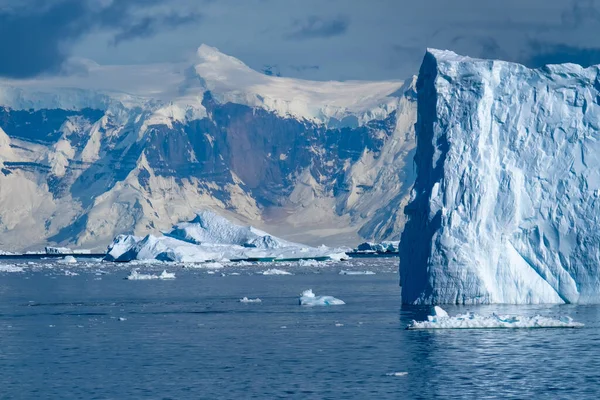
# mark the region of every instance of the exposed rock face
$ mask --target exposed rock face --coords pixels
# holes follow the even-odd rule
[[[571,64],[550,66],[533,70],[513,63],[465,58],[450,52],[431,50],[425,56],[417,82],[418,106],[416,166],[417,177],[406,213],[409,218],[400,243],[402,298],[404,303],[459,304],[500,303],[596,303],[600,301],[600,200],[600,88],[598,67],[584,68]]]
[[[156,233],[209,208],[291,239],[311,244],[355,242],[362,238],[378,240],[397,238],[404,224],[403,208],[413,178],[412,159],[414,146],[415,98],[413,82],[322,83],[267,76],[253,71],[238,61],[204,45],[199,51],[199,64],[180,73],[149,67],[148,71],[95,67],[89,71],[89,80],[58,78],[44,81],[0,83],[0,142],[0,248],[20,250],[50,243],[103,249],[116,235]],[[148,82],[138,82],[140,76],[151,75]],[[163,82],[164,86],[151,90],[147,87]]]

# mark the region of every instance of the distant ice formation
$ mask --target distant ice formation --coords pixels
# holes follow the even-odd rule
[[[532,317],[522,316],[506,316],[494,314],[490,316],[483,316],[472,313],[460,314],[451,318],[447,312],[437,305],[433,316],[428,316],[428,320],[419,322],[413,321],[408,325],[407,329],[479,329],[502,328],[506,329],[529,328],[579,328],[584,326],[584,324],[576,322],[570,317],[563,317],[555,319],[538,315]]]
[[[311,289],[303,291],[299,299],[299,304],[305,306],[321,306],[340,305],[344,305],[345,302],[332,296],[316,296]]]
[[[573,64],[553,65],[531,70],[520,64],[462,57],[448,51],[429,50],[424,58],[417,83],[418,105],[416,166],[417,174],[410,201],[405,210],[408,220],[400,242],[400,272],[403,302],[424,304],[549,303],[600,303],[600,105],[600,66],[585,68]]]
[[[240,298],[239,302],[244,303],[260,303],[263,301],[259,298],[251,299],[247,297],[245,297],[241,299]]]
[[[177,224],[174,228],[160,237],[149,235],[143,238],[130,235],[119,235],[109,247],[106,259],[110,261],[154,260],[184,262],[189,263],[193,262],[238,261],[245,260],[258,261],[314,259],[342,259],[347,258],[346,254],[338,250],[322,246],[317,248],[290,242],[271,236],[264,232],[252,227],[236,225],[224,218],[210,211],[204,211],[197,214],[196,218],[189,222]]]

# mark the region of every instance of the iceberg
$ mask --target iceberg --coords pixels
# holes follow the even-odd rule
[[[415,163],[417,175],[410,201],[405,210],[408,220],[401,237],[399,254],[403,304],[479,304],[600,303],[600,297],[600,113],[600,66],[585,68],[573,64],[553,65],[534,70],[515,63],[461,57],[449,51],[428,50],[422,63],[417,84],[418,117],[416,126],[417,144]]]
[[[398,253],[399,245],[399,241],[384,241],[380,243],[365,242],[358,245],[354,252],[361,253],[374,253],[381,254]]]
[[[471,313],[460,314],[451,318],[447,312],[437,305],[433,316],[428,316],[428,320],[419,322],[413,320],[406,328],[410,330],[419,329],[490,329],[494,328],[507,329],[532,328],[580,328],[584,326],[582,323],[574,322],[572,318],[567,316],[555,319],[538,315],[530,317],[524,316],[506,316],[494,314],[490,316],[482,316],[477,314]]]
[[[332,296],[316,296],[311,289],[303,291],[299,299],[299,304],[303,306],[319,306],[340,305],[344,305],[345,302]]]
[[[201,262],[244,261],[303,260],[307,259],[322,260],[339,260],[348,258],[345,253],[323,246],[315,248],[277,238],[255,228],[237,225],[210,211],[199,212],[192,221],[178,224],[171,230],[160,237],[149,235],[143,238],[131,235],[118,235],[108,249],[105,259],[109,261],[126,262],[136,260],[155,260],[188,263]]]

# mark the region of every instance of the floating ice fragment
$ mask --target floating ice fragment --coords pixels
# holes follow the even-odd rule
[[[121,321],[125,321],[128,320],[124,317],[119,317],[118,320]]]
[[[292,275],[291,273],[283,270],[277,269],[268,269],[261,274],[266,275]]]
[[[61,260],[59,261],[60,263],[65,264],[72,264],[77,263],[77,261],[75,257],[71,256],[66,256]]]
[[[67,270],[64,270],[64,275],[67,276],[76,276],[80,275],[78,273]]]
[[[245,297],[241,299],[240,298],[239,302],[244,303],[260,303],[263,301],[259,298],[254,299],[250,299],[247,297]]]
[[[384,374],[387,376],[396,377],[400,377],[408,375],[408,372],[392,372]]]
[[[312,288],[304,291],[299,299],[299,304],[306,306],[319,306],[340,305],[344,305],[345,302],[332,296],[317,296],[313,293]]]
[[[572,318],[567,316],[555,319],[538,315],[532,317],[526,316],[508,316],[493,314],[490,316],[483,316],[469,312],[465,314],[460,314],[451,318],[441,307],[437,306],[434,309],[434,315],[427,316],[427,321],[412,321],[407,327],[407,329],[481,329],[502,328],[506,329],[529,328],[579,328],[585,326],[582,323],[574,322]]]
[[[375,275],[375,272],[366,270],[367,271],[354,271],[346,270],[342,270],[338,273],[341,275]]]
[[[139,273],[138,269],[133,269],[130,274],[126,279],[129,280],[170,280],[175,279],[175,273],[170,273],[165,270],[159,275],[149,274],[145,274]]]

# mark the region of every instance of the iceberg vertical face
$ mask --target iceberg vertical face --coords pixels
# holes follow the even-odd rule
[[[400,246],[400,267],[403,303],[450,303],[467,304],[490,303],[595,303],[600,301],[600,83],[598,67],[583,68],[572,64],[550,66],[533,70],[518,64],[465,58],[450,52],[429,50],[423,60],[417,85],[418,99],[416,168],[417,176],[410,202],[405,211],[408,218]]]

